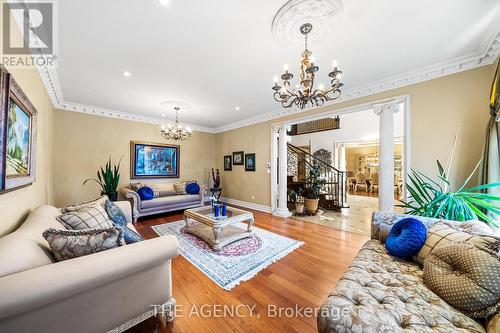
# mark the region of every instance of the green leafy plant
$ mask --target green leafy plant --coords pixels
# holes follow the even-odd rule
[[[102,166],[97,172],[97,179],[95,178],[88,179],[83,182],[83,185],[90,181],[96,182],[101,188],[101,195],[107,195],[111,201],[117,201],[117,190],[120,178],[120,174],[119,169],[122,158],[121,157],[117,165],[112,165],[111,156],[110,156],[104,168]]]
[[[297,191],[293,190],[288,190],[288,194],[289,200],[291,203],[304,203],[304,199],[303,194],[304,192],[302,188],[299,188]]]
[[[320,171],[320,167],[317,163],[313,163],[315,164],[310,165],[307,178],[306,177],[306,182],[305,186],[306,190],[306,197],[309,199],[318,199],[321,192],[323,190],[326,183],[326,179],[322,178]]]
[[[490,212],[496,215],[500,215],[500,208],[491,202],[500,202],[500,196],[479,192],[490,188],[500,186],[500,182],[496,182],[470,188],[464,188],[476,172],[480,164],[479,162],[473,171],[457,191],[450,191],[451,185],[449,178],[452,156],[447,168],[443,168],[441,163],[437,160],[438,176],[442,183],[440,184],[429,177],[418,171],[412,169],[408,176],[409,180],[406,185],[406,187],[411,197],[408,202],[402,201],[402,205],[397,206],[408,209],[408,214],[459,221],[464,221],[474,219],[483,221],[498,228],[498,224],[484,212]]]

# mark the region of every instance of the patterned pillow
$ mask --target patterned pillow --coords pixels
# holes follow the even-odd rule
[[[127,220],[121,209],[117,205],[110,201],[106,201],[106,211],[113,222],[114,226],[123,230],[124,234],[125,243],[129,244],[141,241],[143,240],[141,236],[127,226]]]
[[[174,188],[176,192],[177,195],[183,195],[187,194],[186,188],[187,182],[179,182],[174,184]]]
[[[124,245],[123,236],[123,231],[117,228],[74,230],[58,230],[50,228],[43,233],[43,237],[47,240],[52,251],[56,261],[61,261],[91,254],[110,249]]]
[[[86,202],[74,205],[71,205],[61,209],[61,213],[64,213],[78,211],[85,207],[93,206],[95,205],[99,205],[103,207],[104,209],[106,201],[108,200],[108,195],[104,195],[97,199],[96,199]]]
[[[106,210],[100,205],[94,205],[90,206],[86,206],[82,208],[78,211],[70,211],[57,217],[57,220],[63,224],[67,229],[80,230],[84,229],[105,228],[109,228],[113,227],[113,224],[106,212]]]
[[[153,198],[157,198],[160,197],[160,190],[158,186],[154,184],[149,184],[146,186],[149,186],[153,191]]]
[[[130,183],[130,189],[131,189],[136,192],[143,186],[141,182],[136,182],[134,183]]]
[[[426,240],[423,246],[417,254],[415,258],[416,261],[423,265],[425,258],[435,250],[441,247],[455,243],[461,243],[470,242],[482,248],[491,249],[494,251],[498,251],[498,240],[496,237],[488,235],[480,235],[468,233],[452,227],[447,223],[441,222],[432,226],[428,231]]]
[[[448,303],[473,318],[485,318],[497,312],[500,308],[500,257],[479,248],[471,243],[456,243],[438,248],[434,251],[424,260],[424,283]]]

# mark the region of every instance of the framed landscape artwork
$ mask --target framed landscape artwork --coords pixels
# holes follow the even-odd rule
[[[179,171],[180,147],[177,145],[172,145],[157,143],[152,143],[136,141],[131,141],[131,179],[150,178],[179,178]]]
[[[239,151],[237,152],[233,152],[233,165],[243,165],[244,163],[244,153],[243,151]]]
[[[225,156],[224,157],[224,171],[231,171],[232,169],[232,157],[231,155],[227,155]]]
[[[11,75],[2,67],[0,67],[0,83],[1,101],[0,124],[0,191],[9,191],[30,185],[35,181],[36,131],[36,118],[37,112],[22,90]]]
[[[256,163],[255,157],[255,153],[248,153],[250,154],[245,154],[245,171],[256,171],[256,166],[255,161]]]

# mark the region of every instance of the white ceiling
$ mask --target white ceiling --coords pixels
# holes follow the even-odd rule
[[[180,112],[180,121],[215,128],[281,109],[272,96],[272,77],[281,73],[283,64],[289,63],[291,72],[297,73],[302,46],[280,43],[272,38],[271,23],[274,16],[285,0],[170,0],[170,4],[164,8],[157,0],[58,0],[58,67],[56,77],[60,87],[60,99],[67,103],[73,103],[150,117],[160,117],[161,113],[167,112],[167,118],[172,119],[175,114],[159,105],[163,100],[180,100],[191,104],[192,108]],[[498,30],[499,0],[421,0],[417,1],[385,0],[344,0],[344,19],[327,39],[310,45],[320,69],[318,82],[327,83],[326,77],[333,59],[337,59],[344,73],[343,80],[347,91],[398,75],[484,51]],[[126,70],[133,74],[127,78],[121,74]]]

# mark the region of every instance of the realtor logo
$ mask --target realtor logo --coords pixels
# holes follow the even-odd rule
[[[2,18],[2,47],[3,55],[0,63],[6,67],[29,68],[37,67],[55,68],[57,65],[56,47],[55,2],[48,0],[25,2],[13,0],[6,1],[4,0],[2,6],[3,13]]]

